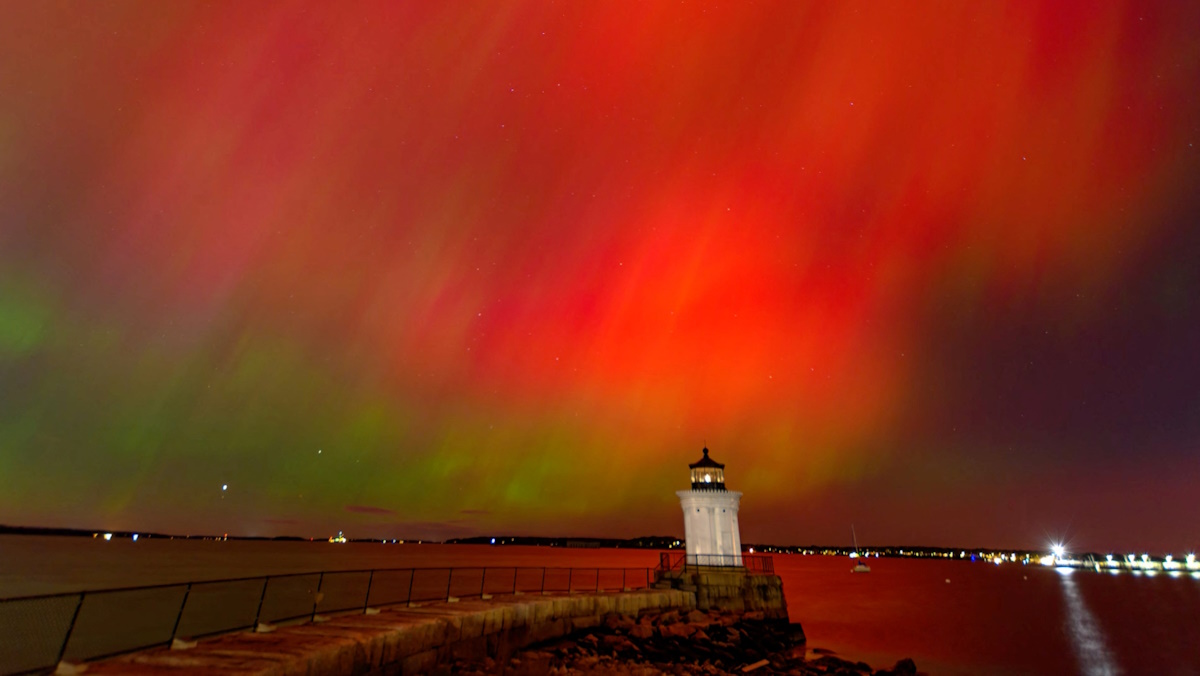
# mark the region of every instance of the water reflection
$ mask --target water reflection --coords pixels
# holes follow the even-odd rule
[[[1092,676],[1112,676],[1121,673],[1106,644],[1105,638],[1092,613],[1086,605],[1073,577],[1074,569],[1061,567],[1057,569],[1061,577],[1067,612],[1066,627],[1082,673]]]

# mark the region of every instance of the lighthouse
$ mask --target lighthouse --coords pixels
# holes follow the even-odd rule
[[[724,465],[710,458],[708,449],[704,447],[702,458],[696,462],[689,464],[691,484],[691,490],[677,491],[684,517],[687,563],[692,565],[711,566],[742,566],[741,543],[737,516],[742,493],[726,489],[724,479]]]

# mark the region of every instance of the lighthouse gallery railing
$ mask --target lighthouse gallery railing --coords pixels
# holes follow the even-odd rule
[[[683,552],[661,552],[660,561],[657,571],[683,570],[689,567],[711,567],[744,569],[751,574],[774,574],[773,557],[769,555],[753,554],[724,555],[710,554],[687,554]]]
[[[368,608],[408,603],[445,601],[454,598],[481,598],[491,594],[600,592],[648,588],[654,581],[652,568],[455,567],[451,568],[411,568],[328,571],[154,585],[0,599],[0,675],[48,673],[62,660],[74,662],[97,659],[154,647],[171,645],[176,637],[196,638],[250,629],[266,624],[315,619],[324,613],[367,612]]]

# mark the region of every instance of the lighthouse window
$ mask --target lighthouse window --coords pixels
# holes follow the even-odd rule
[[[706,483],[710,483],[711,481],[711,475],[707,474],[706,474],[704,478],[704,479]]]

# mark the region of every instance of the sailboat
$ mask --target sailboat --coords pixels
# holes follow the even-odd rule
[[[871,570],[869,566],[864,562],[862,557],[859,555],[858,551],[856,535],[852,524],[852,537],[854,544],[854,551],[851,556],[857,561],[851,571],[853,573],[869,573]]]

